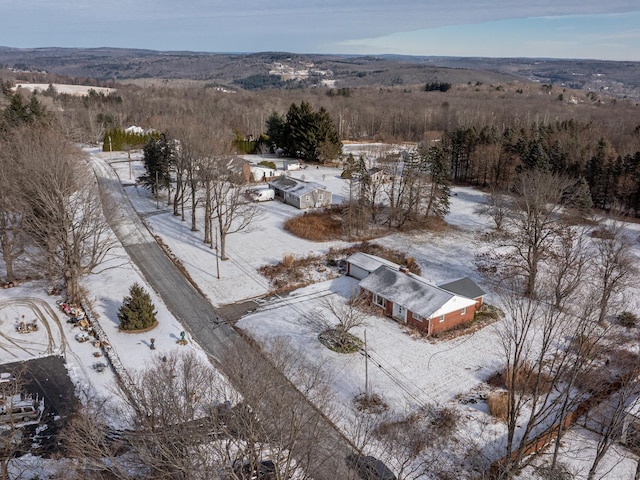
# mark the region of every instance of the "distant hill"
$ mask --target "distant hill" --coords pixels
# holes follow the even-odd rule
[[[434,82],[461,83],[504,83],[518,79],[562,86],[577,89],[600,91],[619,96],[640,97],[640,62],[622,62],[585,60],[469,58],[451,57],[426,57],[395,55],[365,56],[298,54],[282,52],[267,52],[247,54],[229,54],[106,48],[88,49],[48,48],[20,49],[0,46],[0,67],[9,68],[15,71],[43,72],[76,77],[88,77],[104,81],[149,78],[199,80],[222,86],[234,86],[247,89],[306,87],[321,84],[331,87],[344,88],[363,86],[400,86]]]

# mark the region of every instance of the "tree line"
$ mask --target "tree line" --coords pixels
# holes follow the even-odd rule
[[[604,137],[598,138],[594,125],[571,120],[548,123],[533,124],[526,128],[507,128],[501,131],[494,127],[462,127],[443,133],[442,144],[448,156],[452,181],[498,189],[509,189],[519,170],[539,169],[571,178],[576,182],[586,184],[593,207],[604,211],[615,210],[628,215],[638,216],[640,209],[640,149],[633,154],[620,155]],[[640,126],[635,128],[631,135],[640,142]]]

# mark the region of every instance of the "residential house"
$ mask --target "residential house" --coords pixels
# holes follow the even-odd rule
[[[472,320],[485,294],[471,279],[465,278],[435,286],[422,277],[411,273],[406,268],[375,256],[357,253],[347,258],[347,274],[360,280],[359,287],[369,295],[371,303],[378,306],[386,316],[390,317],[403,324],[409,325],[431,335],[448,330]]]
[[[300,209],[317,208],[330,205],[332,201],[332,194],[326,187],[317,183],[305,181],[285,176],[281,176],[267,182],[268,184],[275,192],[275,196],[285,202]]]
[[[249,181],[260,182],[266,182],[276,177],[276,170],[265,166],[253,163],[250,163],[249,166],[250,176]]]
[[[226,158],[227,163],[227,167],[246,183],[257,182],[265,182],[276,177],[276,170],[271,168],[256,164],[244,158],[237,156],[230,156]]]

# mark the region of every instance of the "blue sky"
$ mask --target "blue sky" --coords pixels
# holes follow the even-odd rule
[[[97,4],[88,0],[0,0],[0,45],[14,47],[119,47],[216,52],[241,52],[284,51],[302,53],[402,54],[452,56],[582,58],[640,61],[640,2],[636,0],[564,0],[493,1],[483,0],[325,0],[235,0],[185,0],[181,2],[165,0],[114,0]]]

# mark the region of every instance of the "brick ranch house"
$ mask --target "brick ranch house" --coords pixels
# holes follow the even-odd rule
[[[378,257],[358,252],[347,258],[347,274],[359,280],[360,289],[367,293],[372,304],[378,306],[386,316],[390,317],[402,324],[409,325],[430,335],[449,330],[461,324],[473,320],[476,310],[482,305],[485,292],[472,280],[467,277],[433,286],[424,278],[409,272],[406,268]]]

